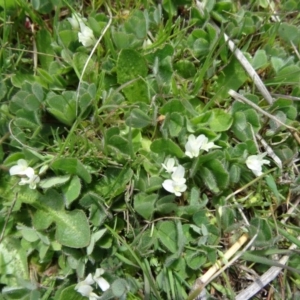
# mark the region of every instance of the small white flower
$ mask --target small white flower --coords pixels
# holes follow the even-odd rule
[[[28,168],[27,171],[28,172],[27,176],[28,176],[27,178],[23,177],[19,183],[19,185],[22,185],[29,184],[29,188],[31,189],[35,189],[37,184],[40,182],[40,178],[39,176],[34,174],[34,170],[32,168]],[[31,174],[30,175],[29,170],[31,170]]]
[[[196,157],[198,157],[200,150],[208,151],[213,148],[221,148],[221,147],[216,145],[212,142],[208,142],[208,138],[204,135],[202,134],[197,137],[197,139],[192,133],[190,136],[189,134],[188,140],[185,146],[186,151],[185,152],[186,155],[191,158]]]
[[[265,164],[269,165],[270,163],[270,161],[263,159],[267,154],[268,153],[261,153],[263,154],[254,155],[250,155],[246,160],[246,164],[248,168],[252,170],[253,173],[257,176],[263,175],[262,174],[262,166]]]
[[[176,162],[174,158],[167,158],[163,164],[162,163],[162,167],[166,170],[167,173],[171,173],[175,171],[176,169],[176,165],[175,167]]]
[[[28,167],[28,165],[27,161],[23,159],[19,159],[16,166],[11,167],[9,171],[11,176],[14,175],[25,175],[28,177],[22,177],[20,183],[19,181],[19,185],[23,185],[28,184],[31,189],[35,189],[37,184],[40,182],[40,177],[37,175],[35,175],[34,169],[30,167]]]
[[[205,137],[204,135],[201,135],[196,138],[192,133],[190,136],[189,134],[188,140],[185,146],[186,152],[185,150],[185,154],[191,158],[196,157],[198,157],[200,150],[200,148],[202,144]]]
[[[83,23],[80,23],[80,32],[78,32],[78,36],[79,42],[81,42],[85,47],[89,47],[95,44],[95,38],[92,30],[87,26]]]
[[[28,165],[27,161],[23,159],[19,159],[17,162],[17,165],[14,166],[10,168],[9,172],[11,176],[16,175],[27,175],[28,177],[27,173],[29,172],[30,175],[31,171],[29,170],[28,172]]]
[[[94,280],[98,285],[101,290],[104,291],[108,290],[110,288],[110,284],[102,277],[100,276],[103,275],[105,271],[101,268],[100,268],[96,269],[96,270],[95,274],[93,278]]]
[[[207,153],[210,149],[217,148],[221,148],[221,147],[214,144],[214,142],[208,142],[208,138],[206,136],[200,148],[201,151],[201,149],[207,151]]]
[[[181,196],[182,192],[186,191],[187,187],[185,183],[186,181],[186,179],[184,177],[185,170],[184,170],[183,166],[179,165],[175,170],[172,175],[172,179],[168,179],[164,181],[162,185],[163,185],[164,189],[171,193],[173,193],[177,196]]]
[[[95,300],[100,298],[97,294],[93,293],[93,289],[91,286],[94,282],[94,281],[91,274],[89,274],[86,278],[86,279],[80,282],[75,286],[75,290],[81,294],[82,296],[89,297],[89,300]]]
[[[86,20],[86,18],[82,18],[79,13],[73,13],[71,18],[67,18],[67,19],[70,23],[72,27],[73,30],[79,31],[80,29],[80,23],[84,23]]]

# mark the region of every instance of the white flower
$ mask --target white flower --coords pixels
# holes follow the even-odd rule
[[[32,174],[31,176],[28,176],[28,178],[21,178],[21,182],[20,180],[19,185],[22,185],[29,184],[29,188],[31,189],[35,189],[37,184],[40,182],[40,178],[39,176],[34,174],[34,170],[31,168],[33,173]]]
[[[196,138],[192,133],[190,136],[189,134],[188,140],[185,146],[186,152],[185,150],[185,154],[191,158],[196,157],[199,155],[201,144],[202,146],[204,135],[201,135]]]
[[[81,294],[82,296],[89,297],[89,300],[95,300],[100,298],[97,294],[93,293],[93,289],[91,286],[94,282],[94,281],[91,274],[89,274],[86,278],[86,279],[80,282],[75,286],[75,290]]]
[[[105,291],[109,289],[110,288],[110,284],[102,277],[100,276],[103,275],[105,271],[101,268],[100,268],[96,269],[96,270],[95,274],[93,278],[94,280],[98,285],[102,291]]]
[[[19,185],[23,185],[28,184],[31,189],[35,189],[37,184],[40,182],[40,177],[37,175],[35,175],[34,169],[30,167],[28,167],[27,161],[23,159],[19,159],[16,166],[11,167],[9,171],[11,176],[14,175],[25,175],[28,177],[22,177],[20,183],[19,181]]]
[[[200,150],[203,150],[208,151],[213,148],[222,148],[212,143],[214,142],[208,142],[208,138],[204,135],[202,134],[197,137],[197,139],[192,133],[190,136],[189,134],[188,140],[185,146],[186,152],[185,150],[185,154],[191,158],[196,157],[198,157]]]
[[[208,138],[206,136],[200,148],[201,149],[202,149],[208,152],[210,149],[215,148],[221,148],[221,147],[214,144],[214,142],[208,142]]]
[[[83,23],[80,23],[80,32],[78,32],[78,36],[79,42],[80,42],[84,45],[83,46],[87,47],[91,46],[95,44],[95,38],[92,30],[87,26]]]
[[[70,23],[72,27],[73,30],[79,31],[80,29],[80,23],[84,23],[86,20],[86,18],[82,18],[79,13],[73,13],[71,18],[67,18],[67,19]]]
[[[27,175],[29,171],[29,174],[31,174],[31,168],[28,167],[28,165],[27,161],[23,159],[19,159],[17,162],[17,165],[14,166],[10,168],[9,172],[11,176],[16,175]]]
[[[261,153],[263,154],[254,155],[250,155],[246,160],[246,164],[248,168],[252,170],[252,171],[256,176],[260,176],[262,173],[262,166],[265,164],[269,165],[270,163],[270,161],[263,159],[267,154],[268,153]]]
[[[167,173],[171,173],[175,171],[177,167],[175,165],[176,162],[174,158],[167,158],[163,164],[162,163],[162,167],[166,170]]]
[[[177,196],[181,196],[182,192],[186,191],[187,187],[185,183],[186,181],[186,179],[184,177],[185,170],[184,170],[183,166],[179,165],[174,171],[171,177],[173,179],[168,179],[164,181],[162,185],[163,185],[164,189],[171,193],[173,193]]]

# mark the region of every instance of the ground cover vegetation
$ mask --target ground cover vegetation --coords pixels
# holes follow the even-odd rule
[[[0,66],[1,70],[0,93],[0,229],[0,299],[176,299],[192,299],[201,294],[204,299],[261,299],[298,299],[300,282],[299,235],[299,152],[300,46],[299,2],[295,0],[281,1],[199,1],[177,0],[150,1],[0,0]],[[243,293],[259,279],[263,284],[248,298]],[[270,273],[274,276],[268,281],[259,276]]]

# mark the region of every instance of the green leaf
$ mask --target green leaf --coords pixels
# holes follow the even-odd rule
[[[172,253],[176,253],[178,248],[177,243],[177,237],[176,226],[174,222],[170,221],[162,221],[164,222],[160,222],[157,226],[157,235],[160,241],[164,246],[166,248]]]
[[[74,68],[76,71],[78,77],[80,77],[82,73],[84,67],[88,58],[88,55],[84,53],[78,52],[76,52],[73,57],[73,60]],[[87,81],[95,71],[95,63],[92,58],[91,60],[90,58],[88,65],[87,65],[84,73],[83,80]]]
[[[32,92],[38,100],[40,102],[42,102],[44,98],[44,92],[42,87],[39,83],[35,82],[34,82],[31,87],[32,91]]]
[[[61,176],[51,177],[44,179],[40,181],[39,186],[40,187],[44,189],[47,189],[52,187],[59,186],[65,183],[70,179],[70,175],[64,175],[66,176]]]
[[[146,63],[144,59],[139,52],[129,49],[123,49],[120,53],[118,58],[117,65],[117,79],[119,84],[130,84],[123,88],[123,91],[128,101],[133,103],[138,102],[144,102],[148,103],[149,101],[148,88],[144,80],[140,79],[146,77],[148,72],[148,68]]]
[[[91,176],[90,174],[85,167],[78,159],[74,158],[60,158],[53,162],[51,166],[52,169],[56,171],[62,171],[68,173],[68,174],[77,175],[82,178],[82,179],[88,183],[92,182],[91,181]]]
[[[147,126],[151,124],[152,123],[152,119],[145,113],[140,109],[136,108],[134,108],[130,113],[130,114],[126,120],[126,125],[127,125],[134,128],[142,128]]]
[[[155,194],[148,195],[144,193],[140,193],[134,196],[134,207],[135,211],[139,214],[144,218],[148,220],[150,220],[154,212],[155,203],[157,199],[157,195]]]
[[[212,192],[217,193],[220,191],[218,187],[218,185],[215,177],[213,172],[209,169],[205,167],[202,167],[201,169],[200,176],[206,185]]]
[[[286,42],[290,43],[291,42],[298,43],[299,41],[299,32],[298,28],[294,25],[289,24],[285,22],[281,22],[283,23],[280,23],[278,31],[279,36]]]
[[[252,140],[253,138],[253,130],[256,134],[260,128],[260,121],[259,117],[257,113],[254,109],[248,109],[248,110],[236,112],[234,115],[234,121],[232,127],[232,129],[235,135],[242,141]]]
[[[216,180],[217,185],[220,190],[224,189],[228,186],[229,182],[229,175],[227,171],[224,167],[220,160],[214,159],[215,160],[211,160],[205,163],[204,166],[209,168],[213,173]]]
[[[21,233],[23,238],[28,241],[30,242],[34,242],[38,240],[39,240],[39,236],[37,234],[36,230],[32,228],[21,225],[18,225],[17,228]]]
[[[1,7],[9,10],[14,9],[17,7],[18,3],[17,4],[15,0],[0,0],[0,5]]]
[[[33,226],[38,230],[44,230],[48,228],[53,222],[53,219],[51,215],[47,214],[48,213],[42,210],[39,210],[34,214],[32,222],[33,222]]]
[[[171,137],[177,137],[181,131],[184,126],[184,120],[183,116],[179,113],[175,112],[172,113],[167,115],[166,120],[165,118],[165,123],[168,128],[169,132]]]
[[[179,158],[184,157],[184,153],[179,146],[169,139],[156,139],[151,145],[150,147],[151,151],[155,152],[155,153],[168,155],[175,156]]]
[[[49,98],[48,96],[46,101],[49,107],[47,109],[49,112],[61,122],[69,126],[71,126],[73,123],[76,117],[76,105],[75,98],[66,98],[60,95],[54,95],[52,94]]]
[[[79,210],[67,211],[64,210],[64,201],[61,195],[54,190],[50,188],[45,195],[41,195],[39,201],[36,201],[33,205],[41,211],[45,212],[43,213],[37,212],[37,216],[34,218],[34,222],[39,228],[48,226],[51,221],[56,223],[56,232],[55,236],[58,242],[65,246],[73,248],[80,248],[88,246],[90,242],[90,233],[89,224],[86,216],[83,211]],[[41,223],[41,217],[45,216],[47,214],[47,221]]]
[[[230,168],[229,174],[230,182],[234,183],[238,183],[240,181],[241,173],[241,168],[237,165],[232,165]]]
[[[112,292],[114,295],[114,296],[119,298],[120,297],[124,295],[125,295],[129,288],[127,281],[125,279],[119,278],[114,281],[111,286]]]
[[[161,107],[160,112],[161,114],[174,113],[172,112],[184,113],[185,111],[185,109],[182,103],[182,101],[178,100],[171,100],[167,102]]]
[[[54,51],[51,45],[52,41],[52,36],[49,31],[42,28],[43,29],[38,30],[36,34],[36,40],[37,48],[39,56],[39,62],[41,65],[43,69],[48,70],[50,64],[54,59]]]
[[[114,31],[112,33],[112,37],[113,41],[116,46],[116,48],[120,50],[123,49],[135,48],[137,46],[143,42],[138,40],[137,40],[135,35],[133,34],[129,34],[124,32],[116,31],[118,32]]]
[[[123,167],[122,169],[116,168],[107,168],[103,176],[98,183],[96,187],[97,191],[101,196],[105,197],[112,198],[122,193],[126,190],[126,186],[131,179],[133,175],[133,170],[127,167]]]
[[[53,218],[56,222],[56,238],[58,242],[65,246],[75,248],[82,248],[88,246],[90,242],[90,233],[88,221],[86,216],[82,210],[74,210],[69,212],[59,213],[55,212],[58,214]]]
[[[131,156],[132,152],[131,145],[130,147],[129,140],[121,136],[113,135],[109,140],[106,146],[108,146],[112,147],[118,151],[126,155]]]
[[[207,259],[203,252],[202,253],[198,251],[188,251],[185,257],[186,262],[188,267],[192,269],[193,270],[199,270],[200,267],[205,263]]]
[[[63,191],[66,204],[67,209],[75,199],[76,200],[79,197],[81,189],[81,182],[78,176],[73,176],[72,178],[67,184],[63,186],[62,191]]]
[[[252,61],[252,65],[255,70],[265,67],[268,65],[268,59],[265,50],[258,49],[260,50],[257,50],[254,56]]]
[[[221,101],[223,101],[223,99],[228,97],[228,93],[229,89],[238,90],[247,79],[247,75],[246,75],[245,71],[237,59],[233,58],[229,64],[225,67],[220,75],[217,80],[215,90],[217,91],[216,98],[220,100]]]
[[[145,19],[145,18],[144,14],[140,11],[135,11],[133,15],[124,23],[124,27],[127,33],[131,33],[135,35],[137,38],[142,40],[146,38],[147,37],[148,25]]]
[[[2,100],[5,96],[7,92],[7,87],[3,80],[0,80],[0,100]]]
[[[181,76],[186,79],[194,77],[197,71],[195,65],[191,62],[187,60],[181,60],[176,63],[175,64],[175,69],[178,73]]]
[[[285,269],[289,270],[296,273],[300,274],[300,270],[293,268],[277,262],[277,261],[272,260],[265,257],[260,256],[253,254],[249,251],[244,253],[243,252],[242,259],[253,262],[266,265],[279,267]]]
[[[273,68],[276,73],[278,73],[281,68],[285,66],[285,61],[282,59],[278,57],[271,57],[271,63]]]
[[[9,237],[5,237],[0,244],[0,274],[4,274],[7,276],[1,276],[1,283],[10,286],[17,286],[17,279],[25,280],[29,280],[28,266],[27,261],[26,251],[21,247],[19,240]]]
[[[211,129],[212,130],[216,132],[221,132],[229,130],[233,122],[233,118],[232,118],[231,114],[226,113],[223,109],[219,109],[217,108],[212,110],[211,109],[212,115],[208,123]]]
[[[249,232],[253,237],[257,232],[257,237],[254,242],[255,245],[259,247],[264,246],[270,245],[271,240],[273,236],[271,228],[268,221],[260,218],[259,218],[254,217],[250,222],[251,226],[249,228]]]
[[[177,209],[177,205],[174,201],[174,195],[168,195],[164,197],[163,197],[156,201],[155,206],[155,211],[156,211],[162,214],[168,214]]]
[[[209,161],[217,159],[220,159],[224,157],[224,153],[220,150],[216,150],[209,153],[200,155],[199,155],[195,161],[194,162],[190,170],[190,176],[193,177],[194,177],[197,171],[200,171],[200,173],[202,169],[201,169],[203,164]]]

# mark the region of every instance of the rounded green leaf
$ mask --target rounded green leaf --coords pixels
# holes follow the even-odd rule
[[[58,242],[65,246],[73,248],[82,248],[88,246],[90,242],[90,231],[88,221],[86,216],[83,211],[79,210],[74,210],[70,212],[57,212],[55,219],[57,228],[56,229],[56,238]]]
[[[128,284],[126,280],[119,278],[113,282],[111,286],[112,292],[116,298],[117,296],[118,298],[122,296],[127,292],[128,288]]]
[[[178,157],[179,158],[184,157],[184,153],[179,146],[169,139],[157,139],[152,143],[150,147],[151,151],[152,151],[159,154],[164,154]]]
[[[176,226],[174,222],[170,221],[166,221],[159,223],[159,225],[157,227],[157,231],[158,231],[157,235],[160,241],[164,246],[166,248],[171,252],[174,253],[176,252],[178,247],[177,244],[177,235]]]
[[[155,208],[155,204],[157,197],[157,195],[155,194],[149,195],[142,193],[138,193],[134,198],[134,207],[135,211],[139,214],[144,218],[148,220],[150,220],[154,212]]]
[[[70,178],[69,174],[64,176],[62,176],[50,177],[43,180],[39,183],[39,187],[44,188],[42,189],[47,189],[52,187],[59,186],[67,182]]]
[[[81,189],[81,182],[78,176],[74,176],[66,185],[64,185],[62,189],[64,194],[66,205],[68,207],[69,207],[71,203],[79,197]]]
[[[151,125],[152,120],[147,114],[140,109],[136,108],[134,108],[131,112],[129,116],[126,120],[126,125],[127,125],[134,128],[142,128],[148,126],[150,123]]]
[[[149,102],[148,88],[145,82],[140,78],[145,78],[148,72],[148,68],[145,59],[137,51],[130,49],[123,49],[120,53],[117,63],[117,79],[119,84],[123,84],[127,85],[122,89],[127,98],[131,102]]]
[[[85,167],[78,159],[74,158],[60,158],[55,161],[51,166],[52,170],[62,171],[71,174],[77,175],[82,178],[82,179],[88,183],[92,182],[91,181],[91,176],[90,174]]]
[[[227,131],[231,126],[233,122],[233,117],[229,114],[224,111],[224,110],[216,108],[212,110],[212,115],[209,121],[209,125],[212,131],[218,132]]]

